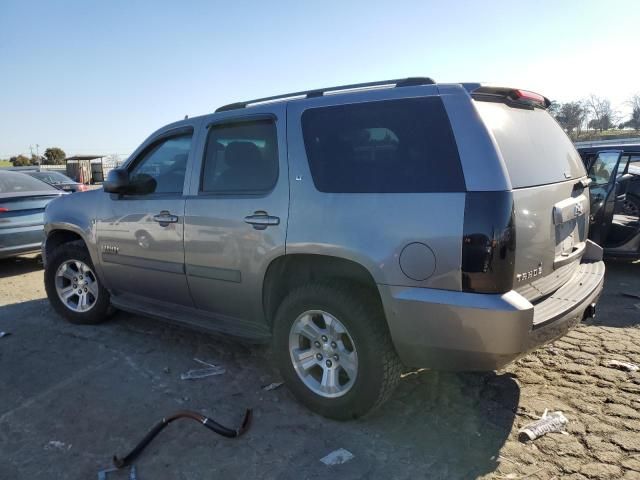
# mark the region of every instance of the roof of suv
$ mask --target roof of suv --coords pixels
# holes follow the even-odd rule
[[[293,99],[302,97],[309,98],[322,96],[327,93],[345,91],[383,87],[395,86],[397,88],[410,86],[429,85],[435,84],[434,80],[428,77],[408,77],[408,78],[370,82],[338,86],[302,91],[278,95],[240,102],[236,102],[219,107],[215,112],[219,112],[244,108],[252,104],[265,103],[281,100]]]

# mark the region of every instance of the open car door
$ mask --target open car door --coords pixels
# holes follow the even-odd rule
[[[588,171],[588,175],[591,180],[590,191],[591,208],[590,209],[590,221],[589,238],[600,245],[604,246],[612,223],[615,207],[618,195],[624,194],[624,192],[618,192],[618,188],[617,175],[620,161],[623,151],[610,150],[598,152],[596,158],[591,164]]]

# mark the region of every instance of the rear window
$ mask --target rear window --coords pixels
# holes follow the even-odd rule
[[[74,181],[62,174],[58,172],[35,172],[28,174],[35,178],[50,184],[75,183]]]
[[[465,185],[457,149],[446,112],[439,97],[418,98],[361,103],[309,109],[302,114],[303,137],[314,183],[318,191],[336,193],[376,193],[451,192],[464,191]]]
[[[506,165],[513,187],[517,188],[554,183],[582,177],[586,174],[581,158],[566,134],[553,118],[544,110],[536,108],[532,110],[511,107],[503,103],[476,101],[475,105],[487,127],[492,131]]]
[[[16,193],[36,191],[49,191],[47,190],[57,191],[55,188],[26,174],[20,173],[8,173],[4,174],[0,173],[0,194],[5,193]]]

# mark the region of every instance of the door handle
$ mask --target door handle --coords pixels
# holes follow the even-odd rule
[[[161,211],[160,213],[154,216],[153,215],[153,220],[157,222],[162,226],[166,226],[170,223],[177,223],[179,219],[177,215],[173,215],[168,211]]]
[[[252,215],[246,216],[244,219],[245,223],[252,225],[254,229],[259,230],[263,230],[270,226],[274,226],[279,225],[280,221],[280,217],[272,216],[268,215],[267,212],[261,211],[257,211]]]

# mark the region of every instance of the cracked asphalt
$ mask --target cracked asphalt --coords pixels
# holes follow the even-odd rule
[[[136,462],[138,479],[283,478],[337,478],[532,479],[640,479],[640,372],[620,371],[606,366],[610,359],[640,364],[640,298],[624,296],[623,292],[640,294],[640,263],[609,262],[604,292],[596,319],[580,326],[560,341],[532,353],[499,373],[459,374],[424,371],[406,375],[391,400],[374,417],[342,424],[314,415],[296,403],[285,387],[265,392],[260,387],[279,380],[266,347],[249,346],[177,328],[152,319],[121,313],[101,326],[76,326],[66,323],[53,312],[45,298],[41,266],[33,256],[0,261],[0,330],[12,333],[0,339],[0,479],[96,479],[98,470],[110,466],[111,455],[127,453],[156,421],[178,409],[196,409],[228,426],[235,426],[247,406],[254,409],[254,425],[244,437],[231,441],[185,419],[167,427]],[[553,433],[527,444],[518,441],[518,428],[540,416],[545,409],[563,411],[569,421],[566,434]],[[226,368],[225,374],[198,380],[180,380],[180,373],[202,366],[192,359],[197,358]],[[318,460],[337,448],[347,448],[355,457],[344,465],[326,466]],[[107,478],[128,478],[125,471]]]

